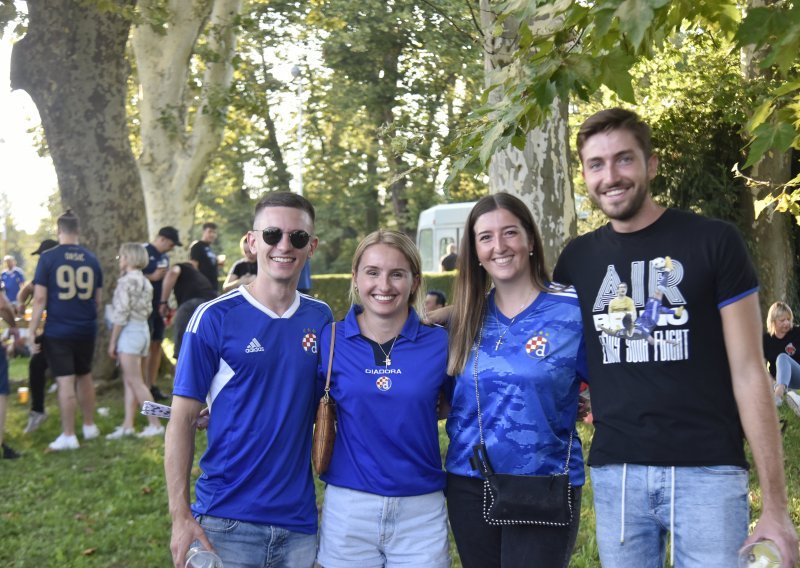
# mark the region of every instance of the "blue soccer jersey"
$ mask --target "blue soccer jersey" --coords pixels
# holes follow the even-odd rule
[[[582,321],[576,294],[572,288],[554,290],[539,293],[535,301],[512,321],[496,310],[493,290],[488,299],[478,361],[478,378],[484,437],[490,462],[495,472],[523,475],[550,475],[564,470],[570,432],[573,438],[569,470],[573,485],[584,484],[584,470],[580,442],[575,426],[580,382],[587,376]],[[461,476],[481,477],[470,465],[474,446],[480,443],[474,373],[474,348],[468,357],[464,371],[456,377],[447,429],[450,440],[446,461],[447,471]]]
[[[70,244],[63,244],[41,253],[34,277],[34,284],[47,287],[47,318],[45,322],[44,336],[63,339],[92,339],[96,336],[97,318],[96,292],[103,284],[101,267],[94,254],[82,246]]]
[[[148,254],[148,264],[141,270],[146,277],[152,274],[159,268],[168,268],[170,263],[167,253],[160,253],[152,243],[145,243],[144,246]],[[153,301],[154,309],[157,309],[161,299],[161,294],[163,279],[151,282],[153,289]]]
[[[331,381],[331,394],[337,404],[337,433],[332,460],[328,470],[320,479],[333,485],[385,496],[409,496],[429,493],[444,489],[445,479],[439,447],[436,404],[441,390],[450,388],[447,372],[447,333],[443,328],[423,326],[413,309],[389,353],[391,364],[386,366],[384,353],[374,349],[377,345],[362,336],[356,318],[362,308],[353,306],[343,322],[337,325]],[[330,343],[330,327],[322,334],[319,384],[324,387]]]
[[[0,276],[5,287],[5,293],[9,301],[16,304],[17,296],[22,284],[25,280],[24,272],[19,267],[15,266],[14,268],[3,271]]]
[[[175,377],[174,395],[209,401],[211,412],[207,449],[200,461],[201,475],[196,484],[196,501],[192,507],[195,515],[209,515],[255,523],[275,525],[297,532],[313,534],[317,526],[317,513],[310,462],[312,427],[315,408],[315,380],[319,355],[317,339],[322,328],[332,320],[331,310],[325,303],[298,293],[291,307],[281,318],[266,308],[241,287],[223,296],[200,305],[195,311],[184,335]]]

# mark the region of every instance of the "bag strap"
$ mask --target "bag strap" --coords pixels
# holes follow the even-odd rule
[[[324,392],[323,400],[327,403],[330,398],[329,391],[330,393],[330,380],[331,376],[332,366],[334,351],[334,347],[336,335],[336,322],[333,322],[332,325],[331,338],[329,354],[329,359],[327,371],[326,382]]]
[[[485,314],[477,337],[473,347],[475,353],[473,369],[473,374],[477,406],[477,416],[479,428],[479,432],[480,444],[473,447],[473,456],[470,460],[473,469],[480,470],[485,478],[487,474],[494,474],[489,462],[483,431],[482,414],[480,403],[478,376],[478,365],[479,353],[483,337],[485,321]],[[568,475],[573,438],[573,431],[570,431],[564,473]]]

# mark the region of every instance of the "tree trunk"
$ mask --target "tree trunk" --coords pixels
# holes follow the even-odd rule
[[[27,34],[13,47],[11,65],[11,88],[25,90],[37,106],[58,179],[62,206],[73,210],[81,220],[82,244],[96,253],[104,271],[104,296],[108,299],[113,289],[118,269],[114,258],[121,242],[131,241],[145,242],[147,236],[141,183],[129,141],[125,107],[129,67],[124,54],[131,22],[121,14],[135,6],[135,0],[116,0],[107,10],[99,9],[94,2],[81,3],[70,0],[29,0],[29,22]],[[113,368],[108,357],[96,357],[95,374],[100,378],[107,376]],[[105,352],[105,328],[101,326],[96,351]]]
[[[751,236],[755,245],[754,258],[760,279],[760,301],[763,314],[774,301],[784,301],[792,304],[797,297],[797,286],[795,282],[795,273],[793,239],[790,216],[785,213],[776,212],[773,205],[753,220]],[[773,151],[751,168],[750,177],[767,183],[769,189],[773,189],[792,179],[790,152],[779,154]],[[746,81],[761,82],[770,79],[769,72],[759,69],[758,64],[763,54],[749,49],[741,52],[742,73]],[[752,199],[763,198],[768,189],[752,188]],[[747,6],[754,7],[768,5],[773,0],[751,0]],[[745,206],[750,219],[754,218],[753,205],[752,201],[747,201]]]
[[[238,30],[236,21],[241,9],[242,0],[170,0],[168,4],[169,22],[161,27],[146,22],[135,29],[132,41],[141,88],[139,105],[141,121],[142,152],[138,161],[145,198],[149,231],[152,235],[163,225],[175,226],[186,241],[192,226],[199,189],[212,155],[222,138]],[[188,89],[192,68],[192,55],[207,21],[209,29],[205,49],[215,56],[207,58],[198,100]],[[159,0],[142,0],[141,5],[144,13],[159,11]]]
[[[775,211],[774,204],[753,221],[751,237],[755,244],[754,259],[758,270],[760,285],[760,302],[764,314],[772,303],[778,300],[793,304],[796,298],[797,288],[795,281],[793,238],[791,227],[791,218],[788,214]],[[753,167],[751,176],[760,180],[767,181],[775,188],[791,179],[791,168],[789,153],[775,154],[765,158]],[[754,190],[753,199],[763,197],[760,193]],[[751,220],[754,216],[751,201],[749,205]]]
[[[557,100],[551,107],[551,113],[544,125],[528,133],[525,148],[521,151],[509,145],[493,155],[489,168],[489,185],[491,194],[503,191],[516,195],[528,205],[532,212],[543,240],[546,268],[551,271],[566,241],[577,233],[577,226],[570,165],[569,136],[567,122],[567,103]],[[516,25],[507,19],[504,23],[505,33],[499,37],[494,37],[492,33],[496,20],[490,0],[480,0],[481,15],[485,41],[485,57],[486,87],[491,86],[493,73],[509,63],[516,33]],[[490,101],[497,102],[502,96],[502,88],[492,90]]]

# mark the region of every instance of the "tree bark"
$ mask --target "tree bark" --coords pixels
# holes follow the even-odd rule
[[[149,230],[152,235],[163,225],[176,226],[187,243],[200,188],[212,155],[222,139],[238,31],[236,21],[241,10],[242,0],[168,0],[167,5],[169,20],[162,26],[147,22],[135,28],[132,41],[141,88],[139,106],[141,122],[142,151],[138,161],[145,198]],[[207,58],[197,101],[188,88],[192,70],[191,59],[200,35],[208,23],[209,31],[205,48],[215,56]],[[144,13],[158,10],[161,4],[158,0],[142,0],[141,5]]]
[[[774,301],[783,301],[792,304],[797,297],[798,288],[795,282],[795,258],[791,225],[791,218],[788,214],[775,211],[774,204],[755,219],[752,200],[746,200],[745,205],[749,218],[753,219],[751,236],[755,246],[754,257],[760,280],[760,301],[763,314]],[[769,189],[774,189],[792,179],[790,153],[779,154],[772,151],[749,171],[750,177],[766,183]],[[770,72],[759,69],[758,64],[763,54],[749,49],[741,52],[742,74],[746,81],[762,82],[770,77],[764,77]],[[752,199],[762,198],[768,189],[751,188]],[[752,0],[747,3],[749,7],[765,6],[773,0]]]
[[[29,23],[27,33],[13,48],[11,62],[11,88],[25,90],[36,104],[56,171],[62,206],[73,210],[81,220],[81,243],[97,254],[104,273],[104,297],[109,297],[116,281],[117,267],[114,259],[121,241],[146,241],[146,226],[140,178],[130,145],[125,106],[129,68],[124,54],[131,21],[124,15],[135,6],[135,0],[115,0],[110,8],[101,9],[93,2],[82,3],[69,0],[28,0]],[[102,378],[114,368],[108,357],[96,357],[95,374]],[[97,352],[105,352],[105,330],[102,326],[97,345]]]
[[[546,267],[551,272],[564,245],[577,231],[577,221],[570,168],[569,139],[566,102],[557,100],[552,104],[550,116],[544,124],[528,133],[525,148],[521,151],[509,145],[493,155],[489,168],[489,185],[491,194],[503,191],[516,195],[528,205],[532,212],[543,241]],[[485,40],[485,59],[486,87],[492,86],[493,73],[510,63],[510,56],[515,44],[516,24],[509,20],[504,21],[505,33],[497,38],[491,34],[496,22],[491,0],[480,0],[481,16]],[[490,100],[497,103],[502,96],[502,89],[498,88],[491,91]]]

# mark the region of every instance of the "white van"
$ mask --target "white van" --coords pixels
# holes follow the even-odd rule
[[[437,205],[423,211],[419,215],[417,234],[417,245],[421,255],[423,272],[441,272],[440,259],[447,254],[448,245],[455,244],[459,249],[464,228],[469,214],[476,202],[463,202]]]

